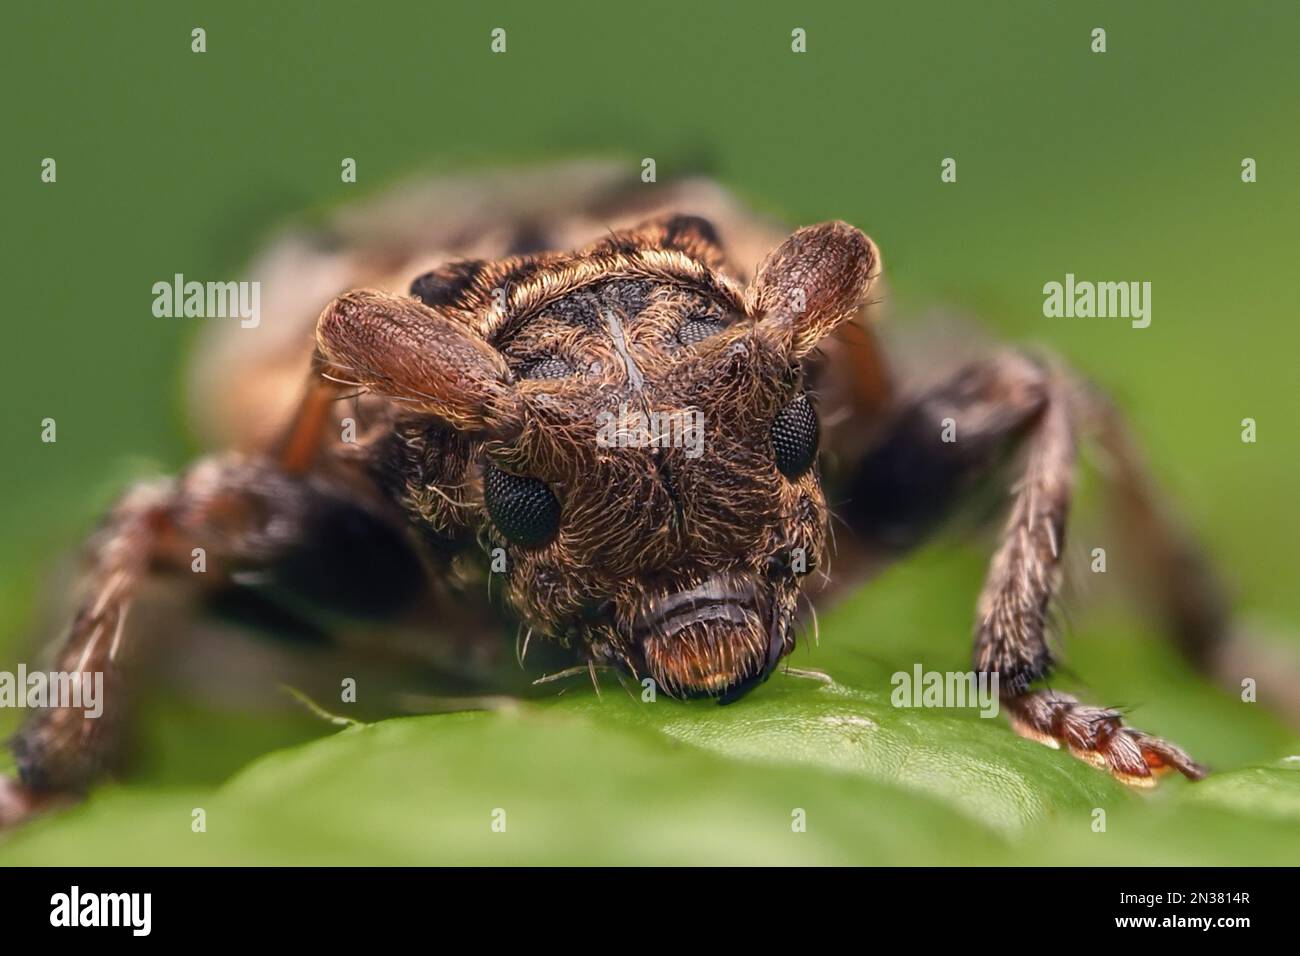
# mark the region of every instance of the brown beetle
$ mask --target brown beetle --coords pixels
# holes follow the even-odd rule
[[[1102,444],[1125,523],[1153,571],[1154,593],[1174,638],[1193,661],[1210,668],[1228,629],[1220,591],[1197,552],[1166,517],[1110,404],[1055,363],[1008,351],[967,363],[921,388],[898,388],[871,324],[882,267],[877,247],[857,228],[835,221],[781,236],[709,183],[625,187],[605,165],[440,184],[338,215],[333,246],[302,236],[281,240],[260,264],[270,315],[262,330],[218,329],[205,340],[198,392],[220,442],[235,450],[201,460],[179,476],[130,489],[93,540],[85,596],[57,658],[61,670],[104,672],[110,693],[105,717],[92,721],[73,708],[38,711],[13,742],[21,779],[0,786],[0,819],[17,819],[56,796],[82,791],[105,769],[117,746],[122,664],[134,641],[125,615],[146,576],[188,574],[195,548],[206,554],[206,587],[253,587],[269,579],[301,603],[381,615],[420,599],[447,608],[480,598],[495,555],[509,605],[530,633],[568,644],[579,659],[652,679],[666,694],[734,699],[766,679],[794,646],[795,609],[809,575],[827,568],[831,492],[839,521],[839,570],[876,567],[919,543],[980,480],[1015,467],[1011,511],[977,605],[974,668],[995,674],[1016,732],[1069,750],[1135,785],[1170,767],[1196,779],[1205,771],[1173,744],[1123,725],[1120,715],[1032,685],[1053,667],[1046,631],[1063,552],[1077,440],[1089,436]],[[601,440],[600,429],[617,421],[698,423],[695,445],[670,430],[615,427],[619,441]]]

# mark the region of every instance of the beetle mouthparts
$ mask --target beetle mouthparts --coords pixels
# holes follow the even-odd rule
[[[753,582],[734,574],[714,575],[696,586],[651,599],[646,607],[634,622],[634,636],[642,641],[651,636],[670,637],[696,623],[707,621],[726,621],[738,625],[749,625],[751,615],[757,611],[758,593]]]
[[[667,693],[676,696],[711,696],[728,698],[741,687],[763,679],[772,671],[771,635],[765,609],[773,603],[770,596],[763,593],[754,579],[738,574],[714,575],[700,584],[651,599],[644,610],[635,620],[633,630],[648,672]],[[776,660],[784,646],[784,634],[778,634]]]

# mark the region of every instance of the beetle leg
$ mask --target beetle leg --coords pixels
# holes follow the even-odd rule
[[[1086,706],[1065,694],[1028,689],[1052,670],[1053,658],[1048,642],[1049,612],[1058,586],[1072,492],[1076,438],[1091,409],[1064,374],[1011,352],[964,367],[956,376],[899,408],[878,444],[865,456],[849,489],[851,500],[845,517],[878,549],[893,553],[916,544],[974,486],[1004,464],[1013,448],[1024,457],[1010,511],[977,604],[974,661],[977,672],[997,674],[1002,701],[1018,734],[1053,745],[1065,744],[1075,755],[1103,767],[1128,784],[1150,785],[1154,771],[1173,767],[1196,779],[1205,771],[1174,745],[1122,725],[1118,712]]]
[[[22,814],[38,810],[56,795],[77,790],[102,773],[118,749],[121,710],[117,700],[121,685],[121,667],[128,644],[124,639],[127,613],[134,595],[147,574],[167,530],[167,508],[174,495],[173,482],[165,481],[134,486],[113,510],[93,545],[93,565],[85,584],[85,595],[53,659],[51,669],[71,675],[91,687],[99,676],[101,692],[97,716],[82,708],[50,706],[31,713],[10,743],[18,768],[19,782],[5,786],[7,798],[0,806],[0,824],[15,822]]]
[[[248,579],[249,571],[261,583],[347,613],[368,614],[399,608],[423,586],[423,570],[402,532],[378,506],[360,502],[356,492],[320,475],[290,476],[267,458],[232,455],[201,460],[179,477],[135,486],[121,499],[91,543],[84,595],[49,668],[102,689],[95,713],[79,706],[49,706],[32,712],[11,742],[20,781],[0,786],[0,826],[34,810],[60,795],[76,795],[110,768],[119,750],[124,710],[129,697],[123,674],[136,642],[127,625],[127,613],[144,583],[153,573],[191,574],[201,592],[212,595]]]
[[[1156,775],[1175,769],[1191,780],[1202,779],[1207,771],[1179,747],[1162,739],[1124,725],[1120,711],[1081,704],[1074,696],[1054,691],[1041,690],[1005,699],[1002,706],[1007,709],[1013,730],[1020,735],[1055,748],[1064,746],[1076,757],[1110,773],[1118,780],[1131,786],[1146,788],[1154,786]]]

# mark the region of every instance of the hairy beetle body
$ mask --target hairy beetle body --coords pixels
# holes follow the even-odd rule
[[[203,590],[212,601],[233,595],[383,618],[406,613],[431,630],[452,621],[469,630],[494,581],[522,629],[569,648],[577,660],[652,679],[666,694],[734,700],[763,682],[793,647],[798,603],[810,581],[826,577],[832,505],[839,521],[837,575],[894,559],[921,540],[978,485],[1001,475],[1014,488],[1006,526],[976,608],[974,669],[998,677],[1003,704],[1019,734],[1066,748],[1129,783],[1146,785],[1167,768],[1198,778],[1205,771],[1173,744],[1125,726],[1119,714],[1034,686],[1053,666],[1047,631],[1064,552],[1076,444],[1086,437],[1105,446],[1126,524],[1153,572],[1161,612],[1189,658],[1210,669],[1229,626],[1218,586],[1198,552],[1166,514],[1112,405],[1057,363],[1003,350],[911,387],[888,368],[872,319],[882,295],[880,252],[858,228],[836,221],[784,234],[708,182],[626,186],[616,166],[579,164],[557,170],[435,182],[338,213],[325,231],[282,236],[253,266],[265,292],[259,327],[212,329],[201,344],[193,394],[200,430],[224,452],[202,460],[176,478],[134,488],[119,502],[92,543],[86,595],[56,659],[66,670],[103,672],[117,689],[134,642],[125,615],[147,576],[185,576],[196,548],[207,555]],[[31,717],[13,742],[22,780],[0,785],[0,820],[21,818],[56,795],[80,791],[112,764],[119,720],[88,721],[72,709],[50,708]]]

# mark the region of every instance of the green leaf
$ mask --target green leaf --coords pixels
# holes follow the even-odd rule
[[[782,674],[735,705],[643,699],[609,681],[599,697],[582,678],[555,697],[494,710],[397,719],[355,727],[265,755],[219,787],[137,785],[103,788],[85,805],[12,834],[0,846],[0,863],[528,864],[559,863],[816,864],[1293,862],[1300,857],[1300,758],[1224,772],[1196,785],[1170,779],[1156,794],[1137,794],[1066,754],[1017,738],[1002,722],[963,712],[896,709],[864,664],[856,669],[869,690]],[[871,598],[859,597],[827,617],[823,640],[851,647],[852,631],[867,630],[881,607],[908,598],[910,572],[884,580]],[[924,629],[899,624],[897,654],[923,660]],[[206,813],[206,833],[190,829],[195,807]],[[504,811],[505,832],[494,832],[495,812]],[[1099,810],[1105,813],[1105,831],[1096,831]]]

